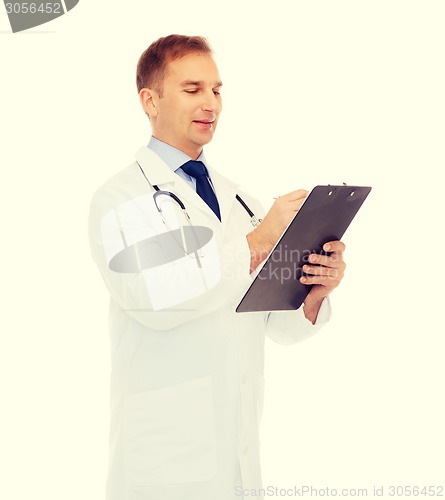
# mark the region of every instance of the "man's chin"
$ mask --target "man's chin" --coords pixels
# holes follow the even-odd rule
[[[193,138],[193,143],[197,146],[201,148],[210,143],[213,138],[213,133],[211,134],[201,134],[198,136]]]

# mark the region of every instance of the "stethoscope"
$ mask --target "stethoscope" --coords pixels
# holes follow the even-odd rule
[[[191,220],[187,212],[185,205],[180,199],[177,195],[169,191],[162,190],[156,185],[152,185],[145,173],[140,164],[138,162],[138,165],[144,177],[152,188],[154,189],[153,197],[154,203],[161,217],[164,224],[167,225],[160,205],[158,202],[158,198],[161,196],[168,196],[178,204],[187,219],[189,224]],[[240,196],[236,193],[236,198],[238,202],[242,205],[250,217],[250,221],[253,227],[257,227],[261,223],[262,219],[258,219]]]

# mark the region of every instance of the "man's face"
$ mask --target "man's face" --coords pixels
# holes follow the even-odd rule
[[[204,145],[210,142],[215,131],[222,104],[220,90],[222,84],[217,67],[211,55],[207,54],[193,53],[168,63],[166,75],[162,84],[162,97],[153,91],[153,102],[155,109],[151,115],[153,134],[156,138],[182,151],[194,159],[198,157]]]

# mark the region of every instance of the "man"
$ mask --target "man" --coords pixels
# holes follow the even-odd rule
[[[239,498],[243,489],[258,489],[262,486],[259,459],[259,424],[262,406],[264,342],[265,334],[279,342],[288,344],[312,336],[329,317],[328,295],[341,281],[345,266],[343,259],[344,244],[335,240],[325,247],[331,256],[311,256],[306,267],[306,283],[314,285],[300,310],[281,313],[235,313],[236,306],[251,281],[251,274],[268,253],[303,202],[307,192],[300,189],[278,198],[262,222],[252,231],[251,216],[236,198],[237,194],[257,217],[263,216],[259,203],[208,165],[202,149],[213,137],[222,107],[221,92],[222,82],[207,42],[203,38],[172,35],[155,41],[141,56],[137,70],[137,83],[141,104],[151,123],[153,135],[148,145],[137,152],[136,161],[100,188],[93,198],[89,222],[92,253],[111,294],[110,313],[110,332],[112,360],[110,457],[107,500],[228,500]]]

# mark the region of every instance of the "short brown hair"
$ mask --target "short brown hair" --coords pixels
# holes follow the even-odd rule
[[[204,37],[196,36],[171,35],[161,38],[151,44],[143,53],[140,57],[137,66],[136,84],[138,92],[143,88],[154,88],[158,93],[162,93],[162,83],[166,73],[166,69],[169,62],[194,52],[211,54],[212,50]]]

